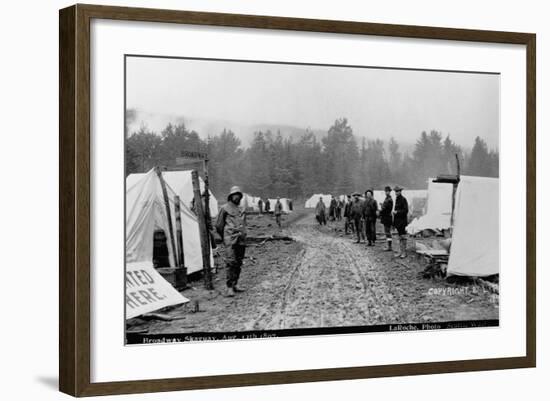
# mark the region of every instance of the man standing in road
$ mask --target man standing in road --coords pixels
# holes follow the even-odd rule
[[[338,199],[337,199],[335,216],[337,221],[341,221],[342,217],[342,214],[343,202],[340,198]]]
[[[244,291],[237,286],[240,275],[246,247],[246,216],[244,211],[238,207],[241,201],[243,194],[239,187],[233,186],[228,196],[228,201],[221,209],[218,215],[216,226],[217,233],[223,238],[227,278],[226,277],[227,292],[227,296],[231,297],[235,296],[235,293]]]
[[[345,235],[349,234],[348,233],[348,229],[350,229],[353,234],[353,230],[354,231],[351,215],[352,198],[350,194],[348,194],[347,197],[346,202],[344,206],[344,210],[345,230]]]
[[[330,221],[334,221],[335,220],[335,216],[337,203],[335,198],[334,195],[332,195],[329,207],[329,219]]]
[[[394,227],[397,229],[399,237],[399,243],[400,251],[395,254],[396,257],[405,258],[406,256],[407,236],[406,227],[408,223],[408,203],[406,199],[402,194],[402,188],[397,185],[394,189],[396,194],[395,203],[395,207],[393,215],[394,216],[393,220]]]
[[[380,216],[380,220],[384,227],[384,231],[386,238],[386,246],[383,251],[392,251],[392,236],[391,232],[393,221],[392,215],[393,209],[393,200],[391,196],[391,187],[387,186],[385,188],[385,194],[386,196],[383,203],[381,207]]]
[[[353,200],[351,204],[350,211],[350,216],[354,224],[354,228],[357,236],[357,240],[356,243],[360,243],[363,235],[362,226],[362,219],[364,212],[364,202],[360,198],[360,194],[357,192],[353,192]]]
[[[319,224],[322,225],[326,225],[326,208],[324,203],[322,197],[320,197],[316,206],[315,210],[316,218]]]
[[[258,207],[260,214],[263,213],[263,200],[260,198],[258,201]]]
[[[276,203],[274,207],[274,213],[276,221],[277,224],[280,229],[281,227],[281,217],[283,209],[282,204],[280,201],[280,197],[277,197],[277,199]]]
[[[269,198],[266,198],[265,203],[265,212],[268,213],[270,212],[270,207],[271,207],[270,203]]]
[[[373,189],[368,189],[365,193],[364,218],[366,229],[366,237],[368,242],[367,246],[374,246],[376,239],[376,222],[378,210],[378,202],[373,198]]]

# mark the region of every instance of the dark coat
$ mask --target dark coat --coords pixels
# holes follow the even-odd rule
[[[351,201],[347,201],[344,206],[344,217],[350,217],[351,209],[352,202]]]
[[[392,210],[393,212],[393,200],[390,196],[386,196],[386,197],[382,205],[380,213],[380,219],[382,224],[387,226],[388,225],[392,225],[393,223]]]
[[[226,246],[237,245],[245,245],[246,236],[247,234],[245,214],[243,210],[238,207],[231,202],[227,202],[219,211],[216,224],[216,231],[223,239],[223,241]]]
[[[401,227],[406,227],[408,223],[408,203],[405,197],[398,195],[395,200],[395,208],[394,221],[393,223],[396,228]]]
[[[364,202],[360,199],[356,201],[354,199],[351,203],[350,212],[350,217],[353,219],[361,218],[363,216],[364,212]]]
[[[364,203],[364,216],[367,218],[372,219],[376,219],[377,215],[378,208],[378,204],[376,200],[373,198],[367,198]]]
[[[325,216],[326,210],[325,205],[323,201],[319,200],[315,208],[316,216]]]
[[[275,215],[281,215],[283,210],[282,203],[279,201],[277,201],[275,205],[274,212]]]

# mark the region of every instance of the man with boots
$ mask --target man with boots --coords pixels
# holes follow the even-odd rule
[[[333,194],[329,205],[329,221],[335,221],[336,217],[336,212],[337,202]]]
[[[384,231],[386,238],[386,246],[383,251],[392,251],[392,235],[391,231],[393,222],[392,214],[393,208],[393,200],[391,196],[391,187],[387,186],[385,188],[385,194],[386,196],[381,208],[380,215],[380,220],[384,227]]]
[[[353,198],[350,209],[350,216],[354,224],[354,228],[357,236],[357,240],[356,243],[360,243],[363,235],[362,226],[362,219],[364,212],[364,202],[360,199],[360,195],[357,191],[353,193]]]
[[[326,225],[326,209],[322,197],[320,197],[317,203],[315,210],[316,218],[320,226],[321,225]]]
[[[407,236],[406,227],[408,223],[408,203],[406,199],[402,194],[402,188],[397,185],[394,189],[396,194],[395,203],[394,215],[394,219],[393,223],[398,232],[399,238],[399,242],[400,252],[395,253],[395,257],[406,258],[406,254]]]
[[[373,189],[369,189],[365,192],[364,215],[366,237],[368,242],[367,246],[374,246],[376,239],[376,223],[378,208],[378,202],[373,198]]]
[[[348,233],[348,229],[350,229],[353,234],[353,230],[354,232],[351,216],[352,197],[349,193],[347,196],[346,202],[344,206],[344,210],[345,230],[345,235],[349,234]]]
[[[244,291],[237,286],[245,253],[246,245],[246,216],[244,211],[238,207],[244,195],[238,186],[233,186],[228,196],[228,202],[221,208],[217,218],[216,227],[218,234],[222,237],[225,249],[224,250],[227,275],[226,283],[227,287],[227,297],[234,297],[236,292]]]

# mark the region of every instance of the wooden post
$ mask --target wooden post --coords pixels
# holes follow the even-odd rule
[[[208,163],[208,159],[204,159],[204,191],[205,209],[204,213],[208,232],[209,242],[210,240],[210,230],[212,226],[211,223],[210,202],[209,201],[209,186]]]
[[[455,156],[457,168],[456,182],[453,183],[452,198],[452,203],[451,222],[451,226],[450,230],[451,234],[452,235],[454,224],[454,216],[455,204],[456,200],[455,200],[458,184],[460,180],[460,164],[458,156],[457,152],[456,154],[455,152]]]
[[[184,267],[185,265],[184,255],[183,240],[182,230],[181,215],[180,202],[180,198],[177,194],[174,199],[175,203],[175,211],[176,233],[176,244],[178,259],[179,262],[178,267]]]
[[[176,239],[177,251],[179,263],[177,270],[176,268],[175,277],[176,287],[183,289],[187,287],[187,270],[185,264],[184,250],[183,239],[183,232],[182,227],[181,216],[180,197],[176,194],[175,199],[175,210],[176,232]]]
[[[160,170],[159,166],[155,167],[155,171],[160,181],[163,194],[168,223],[169,231],[169,235],[174,256],[175,268],[179,265],[177,252],[175,244],[173,225],[171,216],[171,212],[168,195],[165,182],[162,176],[161,168]]]
[[[203,269],[205,288],[209,290],[213,289],[210,260],[210,233],[208,232],[208,228],[200,190],[200,185],[198,173],[196,170],[192,170],[191,174],[194,196],[196,214],[198,219],[203,265]],[[206,204],[206,209],[208,209],[210,205]]]

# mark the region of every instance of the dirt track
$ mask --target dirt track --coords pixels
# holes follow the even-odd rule
[[[363,244],[355,244],[352,237],[342,234],[343,222],[330,222],[328,226],[318,227],[310,211],[299,211],[293,218],[298,220],[284,223],[283,229],[277,229],[271,216],[257,216],[250,219],[251,233],[256,234],[287,234],[297,241],[274,241],[248,247],[240,283],[247,291],[232,298],[223,297],[225,272],[222,268],[214,277],[215,291],[205,291],[200,280],[191,284],[195,287],[184,291],[184,295],[194,302],[171,310],[167,313],[177,319],[172,321],[146,321],[134,319],[128,323],[132,330],[147,330],[151,333],[212,332],[368,325],[395,323],[417,323],[498,318],[498,298],[474,286],[450,284],[442,280],[433,281],[419,278],[417,274],[423,267],[412,257],[402,260],[393,258],[391,253],[382,251],[383,244],[380,240],[375,247],[367,247]],[[197,300],[201,312],[191,313],[192,305]]]

